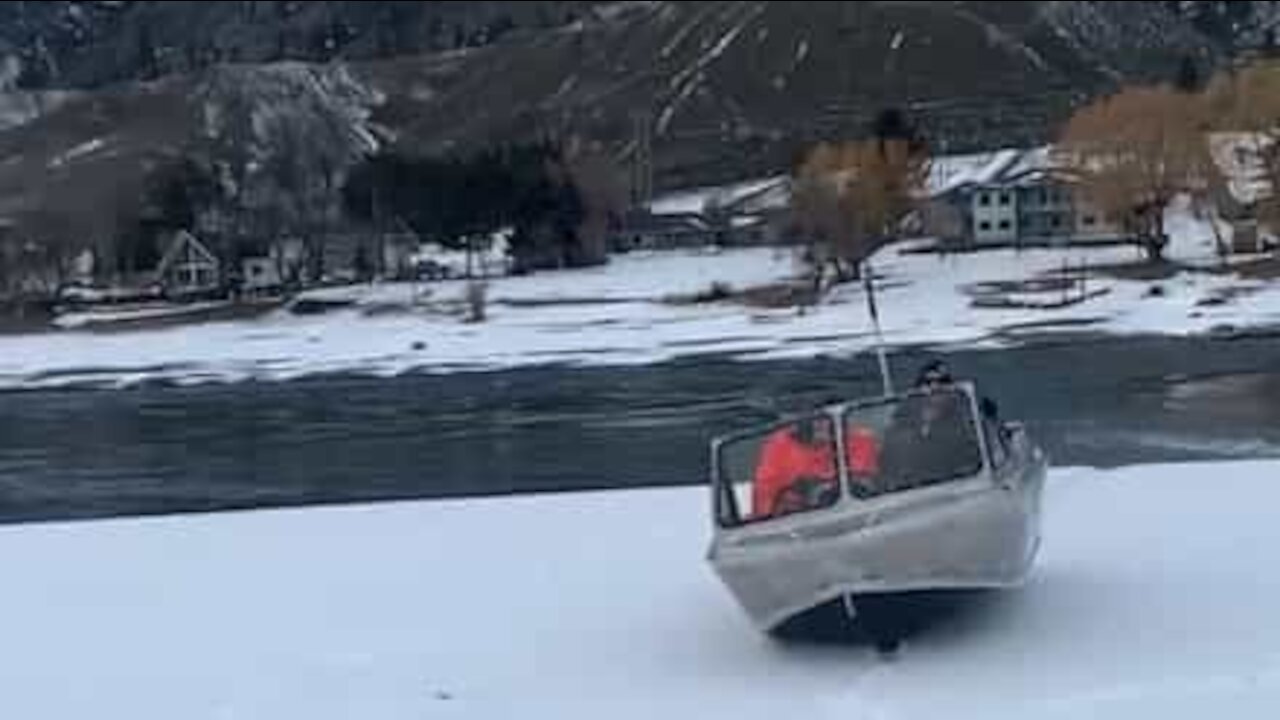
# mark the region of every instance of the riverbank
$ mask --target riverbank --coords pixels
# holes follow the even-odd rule
[[[536,366],[625,366],[712,355],[747,360],[851,356],[869,349],[875,341],[860,283],[837,286],[813,305],[790,306],[785,288],[805,271],[791,248],[750,248],[639,253],[617,256],[605,267],[488,280],[485,322],[469,322],[467,282],[387,283],[311,291],[297,299],[314,311],[302,315],[283,308],[248,319],[116,332],[48,332],[0,337],[0,389],[69,386],[124,387],[148,381],[183,383],[287,380],[316,374],[353,373],[382,377],[414,372],[445,373]],[[1230,336],[1280,326],[1280,284],[1264,270],[1273,264],[1264,256],[1218,259],[1211,227],[1181,208],[1167,219],[1172,238],[1165,265],[1152,266],[1135,247],[1078,247],[939,255],[919,254],[920,241],[888,246],[871,259],[886,341],[898,345],[995,348],[1037,341],[1051,334],[1099,333],[1121,335]]]

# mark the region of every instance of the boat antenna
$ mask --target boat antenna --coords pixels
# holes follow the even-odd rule
[[[873,278],[874,273],[869,260],[863,262],[863,281],[868,310],[873,326],[876,338],[876,347],[884,394],[887,397],[894,394],[887,349],[884,340],[876,303]]]

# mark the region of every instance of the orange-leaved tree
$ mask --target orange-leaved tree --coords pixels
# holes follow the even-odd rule
[[[923,145],[911,139],[878,137],[863,140],[820,144],[810,150],[794,174],[793,210],[797,227],[809,239],[817,267],[829,264],[835,268],[839,281],[859,278],[862,262],[879,247],[897,238],[899,223],[916,205],[928,174],[929,160]]]
[[[1131,87],[1099,100],[1077,111],[1066,124],[1056,148],[1061,163],[1072,169],[1080,179],[1082,191],[1088,199],[1132,234],[1153,261],[1161,259],[1168,240],[1164,227],[1164,209],[1181,193],[1200,193],[1216,181],[1217,173],[1205,137],[1206,124],[1203,98],[1164,87]]]

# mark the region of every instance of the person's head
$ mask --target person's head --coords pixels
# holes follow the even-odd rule
[[[935,360],[924,367],[918,376],[917,389],[923,391],[924,395],[917,399],[917,414],[920,420],[928,424],[936,422],[956,409],[957,399],[954,392],[949,391],[953,385],[953,380],[947,367],[943,362]]]
[[[809,445],[817,445],[831,442],[831,421],[825,417],[809,417],[796,422],[792,427],[792,433],[797,440]]]
[[[917,388],[932,389],[952,384],[953,380],[948,367],[941,359],[935,359],[926,364],[919,372],[916,383]]]

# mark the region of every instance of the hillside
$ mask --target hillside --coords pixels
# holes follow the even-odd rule
[[[885,108],[902,108],[939,153],[1042,142],[1081,102],[1123,84],[1210,73],[1240,52],[1273,44],[1270,3],[946,2],[804,3],[748,2],[480,3],[193,3],[111,2],[15,3],[0,5],[0,265],[4,295],[22,275],[44,288],[59,285],[77,254],[96,247],[122,277],[153,265],[157,249],[145,230],[202,206],[201,193],[219,195],[220,214],[189,223],[199,234],[259,245],[284,235],[333,238],[347,256],[361,228],[345,212],[341,192],[351,167],[378,149],[402,155],[448,154],[513,140],[575,136],[599,143],[622,169],[645,169],[658,191],[776,173],[789,167],[800,150],[818,139],[861,134]],[[38,279],[18,265],[40,267]]]
[[[54,2],[5,4],[0,13],[0,87],[31,89],[86,89],[192,73],[224,63],[256,65],[283,60],[346,62],[384,99],[373,119],[400,143],[415,150],[441,150],[536,132],[576,131],[607,142],[627,156],[638,125],[651,130],[659,185],[680,185],[778,168],[808,139],[859,131],[873,114],[888,105],[908,108],[940,148],[951,151],[1040,140],[1079,101],[1121,82],[1172,77],[1183,62],[1205,73],[1240,48],[1267,43],[1274,13],[1269,3],[941,2],[814,3],[753,2],[311,3]],[[36,115],[29,100],[0,102],[20,106],[19,120]]]

